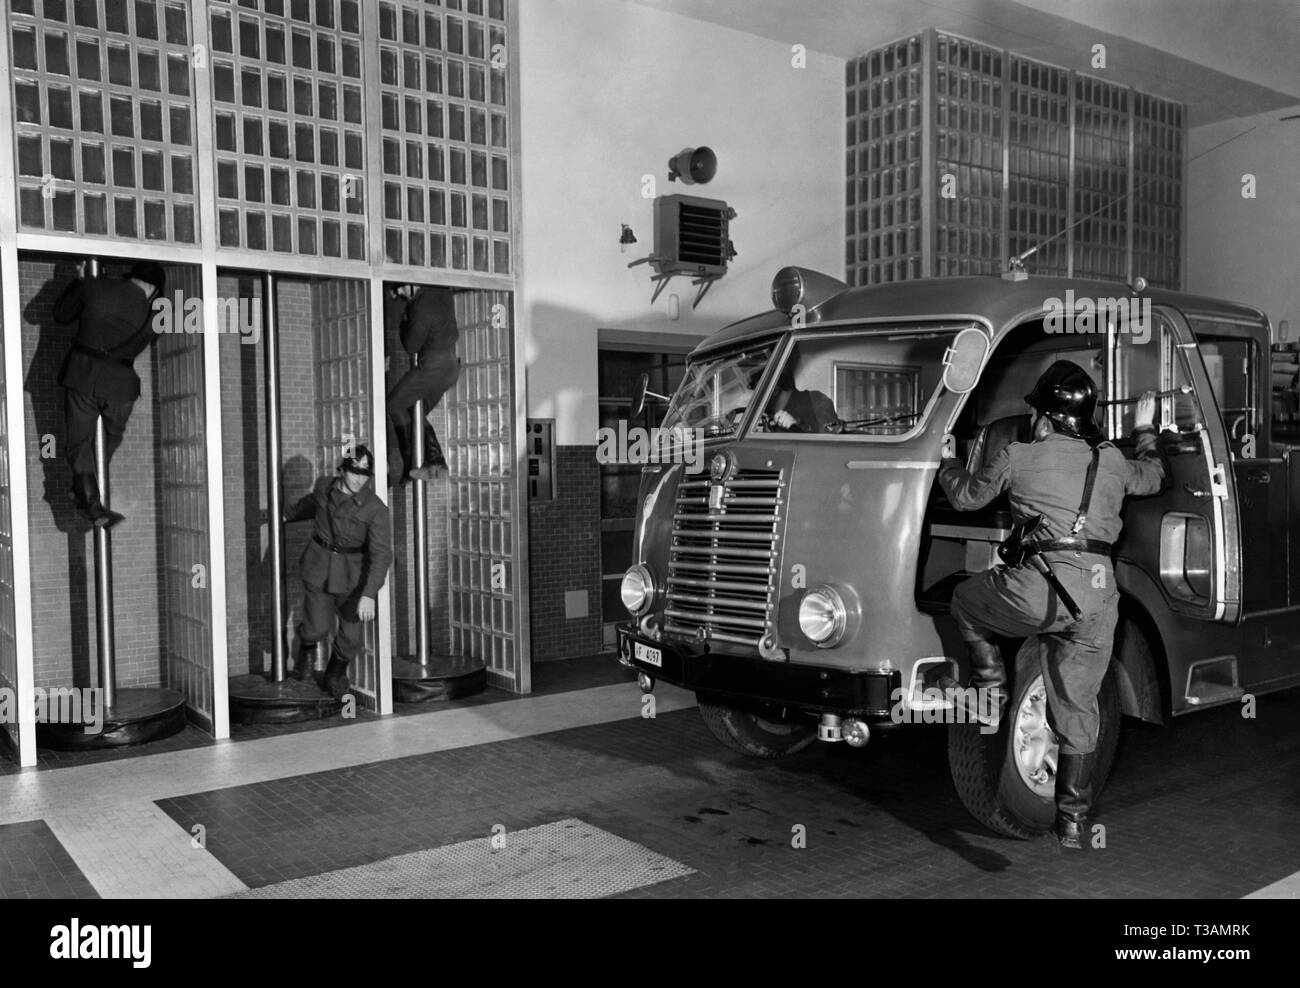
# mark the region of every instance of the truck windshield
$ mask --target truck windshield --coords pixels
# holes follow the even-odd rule
[[[672,398],[661,427],[666,430],[700,429],[709,437],[733,435],[755,395],[755,389],[772,356],[774,344],[722,357],[707,359],[691,364],[681,385]]]
[[[945,354],[957,335],[955,328],[911,331],[838,332],[834,335],[797,339],[775,379],[774,386],[754,427],[755,432],[796,433],[825,436],[870,437],[901,437],[913,432],[921,423],[930,399],[943,379]]]

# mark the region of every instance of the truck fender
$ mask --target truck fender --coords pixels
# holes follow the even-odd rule
[[[1168,668],[1165,659],[1165,633],[1153,615],[1164,601],[1159,589],[1139,568],[1117,561],[1115,568],[1120,586],[1119,621],[1116,629],[1114,651],[1122,714],[1135,717],[1146,722],[1163,725],[1168,722],[1169,698]]]

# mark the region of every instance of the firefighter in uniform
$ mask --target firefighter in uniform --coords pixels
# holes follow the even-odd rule
[[[156,337],[151,324],[152,302],[165,287],[165,273],[159,264],[144,261],[135,263],[126,278],[84,277],[84,263],[78,267],[78,278],[65,289],[53,305],[53,317],[61,323],[79,322],[77,332],[57,380],[65,390],[65,417],[67,456],[73,475],[72,495],[96,527],[112,527],[122,521],[124,516],[103,506],[95,472],[94,442],[96,419],[102,416],[105,430],[106,457],[110,459],[123,438],[125,428],[142,387],[132,362]]]
[[[1154,392],[1143,393],[1136,406],[1134,436],[1137,456],[1131,461],[1103,438],[1094,418],[1098,392],[1088,372],[1070,361],[1057,361],[1043,373],[1026,400],[1033,412],[1032,442],[1010,444],[972,477],[954,458],[945,459],[938,479],[954,508],[976,510],[1008,490],[1015,527],[1007,563],[967,579],[954,591],[951,612],[968,647],[972,687],[989,690],[995,712],[988,722],[996,724],[1006,703],[1006,673],[996,637],[1037,638],[1047,697],[1049,721],[1059,740],[1054,833],[1064,848],[1082,849],[1086,834],[1099,725],[1097,694],[1109,663],[1117,617],[1118,594],[1110,554],[1121,527],[1120,511],[1125,496],[1157,494],[1166,474],[1156,449]]]
[[[399,334],[403,348],[418,359],[387,394],[387,410],[390,427],[389,476],[390,485],[404,481],[410,476],[426,480],[432,479],[436,469],[446,467],[446,462],[433,427],[426,421],[424,429],[424,466],[418,470],[409,470],[414,461],[413,437],[413,406],[420,399],[426,416],[455,384],[462,366],[455,352],[458,335],[453,292],[447,289],[426,287],[420,289],[403,305],[399,296],[390,301],[388,320],[400,321]]]
[[[319,478],[313,490],[285,514],[285,522],[314,519],[314,530],[299,564],[304,588],[303,620],[298,627],[298,646],[294,674],[301,680],[309,666],[306,651],[334,631],[336,617],[339,625],[323,682],[323,689],[339,700],[350,690],[347,668],[362,646],[362,623],[375,618],[377,593],[385,581],[392,557],[389,510],[372,489],[373,457],[367,446],[357,445],[351,456],[344,457],[337,476]]]

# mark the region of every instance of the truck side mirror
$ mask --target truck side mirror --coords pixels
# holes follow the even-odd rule
[[[649,383],[649,377],[648,373],[642,373],[637,379],[633,392],[632,399],[632,407],[631,418],[638,418],[644,411],[647,391]]]
[[[942,359],[944,364],[943,381],[946,388],[955,393],[964,394],[972,390],[978,381],[984,362],[989,350],[989,339],[983,331],[974,327],[968,327],[959,332]]]
[[[632,396],[632,405],[631,418],[637,418],[645,411],[646,398],[650,397],[663,402],[668,402],[668,397],[648,390],[650,377],[648,373],[642,373],[637,379]]]

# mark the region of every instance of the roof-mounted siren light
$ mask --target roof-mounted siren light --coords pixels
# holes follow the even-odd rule
[[[776,309],[789,315],[794,313],[796,306],[802,306],[804,312],[813,310],[826,301],[847,290],[849,286],[844,282],[822,273],[799,267],[789,266],[779,270],[773,280],[771,292],[773,305]]]

